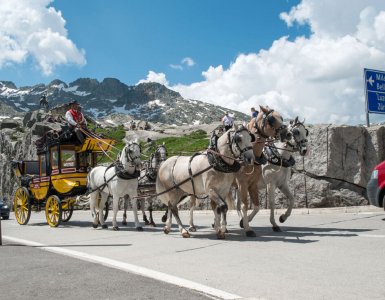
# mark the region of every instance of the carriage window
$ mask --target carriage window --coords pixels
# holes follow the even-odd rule
[[[62,163],[61,167],[75,167],[76,165],[75,151],[73,150],[62,150],[61,153],[61,163]]]
[[[46,158],[45,153],[44,155],[40,155],[39,157],[40,165],[40,176],[46,176],[46,170],[47,166],[46,162]]]
[[[90,165],[91,165],[89,161],[89,155],[90,157],[89,153],[84,152],[80,152],[82,153],[79,153],[79,167],[86,167]]]
[[[57,147],[53,147],[51,150],[51,163],[52,169],[58,169],[59,165],[59,155]]]
[[[24,174],[35,175],[39,175],[39,162],[37,161],[27,161],[25,162],[24,163]]]

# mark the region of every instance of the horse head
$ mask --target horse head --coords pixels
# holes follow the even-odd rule
[[[123,165],[125,169],[135,166],[136,169],[139,169],[141,166],[141,158],[140,160],[141,152],[141,148],[135,139],[135,141],[133,142],[126,143],[126,144],[119,156],[119,160]]]
[[[167,152],[164,142],[162,145],[158,145],[156,150],[155,153],[155,158],[157,162],[157,164],[159,164],[163,162],[167,159]]]
[[[249,132],[247,128],[242,125],[236,126],[232,129],[227,132],[228,140],[228,144],[230,145],[230,149],[232,153],[235,158],[240,158],[247,164],[253,164],[254,156],[252,144],[255,140],[255,136]]]
[[[303,123],[305,123],[298,120],[298,117],[296,117],[295,120],[290,121],[290,126],[289,130],[291,133],[295,143],[295,149],[298,149],[300,155],[303,156],[307,153],[307,142],[308,142],[307,138],[308,134],[308,130]]]
[[[260,106],[260,111],[257,116],[257,117],[252,119],[248,125],[249,130],[254,134],[258,134],[265,138],[277,136],[282,128],[283,119],[281,115],[277,112],[267,107]]]
[[[160,166],[167,158],[167,151],[165,146],[164,143],[162,145],[158,145],[154,153],[152,154],[147,163],[146,170],[146,174],[151,180],[155,180],[156,178],[157,173]]]

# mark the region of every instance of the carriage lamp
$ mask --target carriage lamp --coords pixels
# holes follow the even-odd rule
[[[8,209],[9,206],[8,205],[4,205],[3,207],[4,209]]]

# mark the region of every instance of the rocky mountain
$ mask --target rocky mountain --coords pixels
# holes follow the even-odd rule
[[[47,85],[41,84],[17,88],[14,83],[7,81],[0,81],[0,115],[8,114],[6,110],[1,107],[12,109],[17,112],[28,112],[39,109],[39,100],[42,95],[46,94],[50,107],[61,105],[74,100],[78,101],[86,114],[94,118],[99,118],[118,113],[128,115],[135,119],[179,125],[184,124],[206,124],[220,120],[228,109],[196,100],[185,99],[178,93],[158,83],[142,83],[135,86],[129,86],[113,78],[106,78],[101,82],[95,79],[82,78],[68,84],[57,79]],[[234,116],[236,120],[245,120],[249,117],[239,112],[229,110]]]

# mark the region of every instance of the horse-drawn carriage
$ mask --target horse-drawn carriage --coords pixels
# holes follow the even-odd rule
[[[115,141],[110,139],[102,139],[90,135],[86,138],[84,143],[80,144],[70,138],[66,139],[59,138],[59,134],[55,133],[48,137],[37,149],[38,160],[20,161],[13,161],[12,166],[19,183],[19,187],[16,191],[14,197],[14,211],[17,222],[21,225],[26,225],[29,221],[32,210],[40,211],[44,208],[47,222],[51,227],[57,227],[60,223],[69,221],[73,213],[76,197],[86,192],[87,188],[87,175],[90,169],[97,165],[99,155],[111,149]]]

